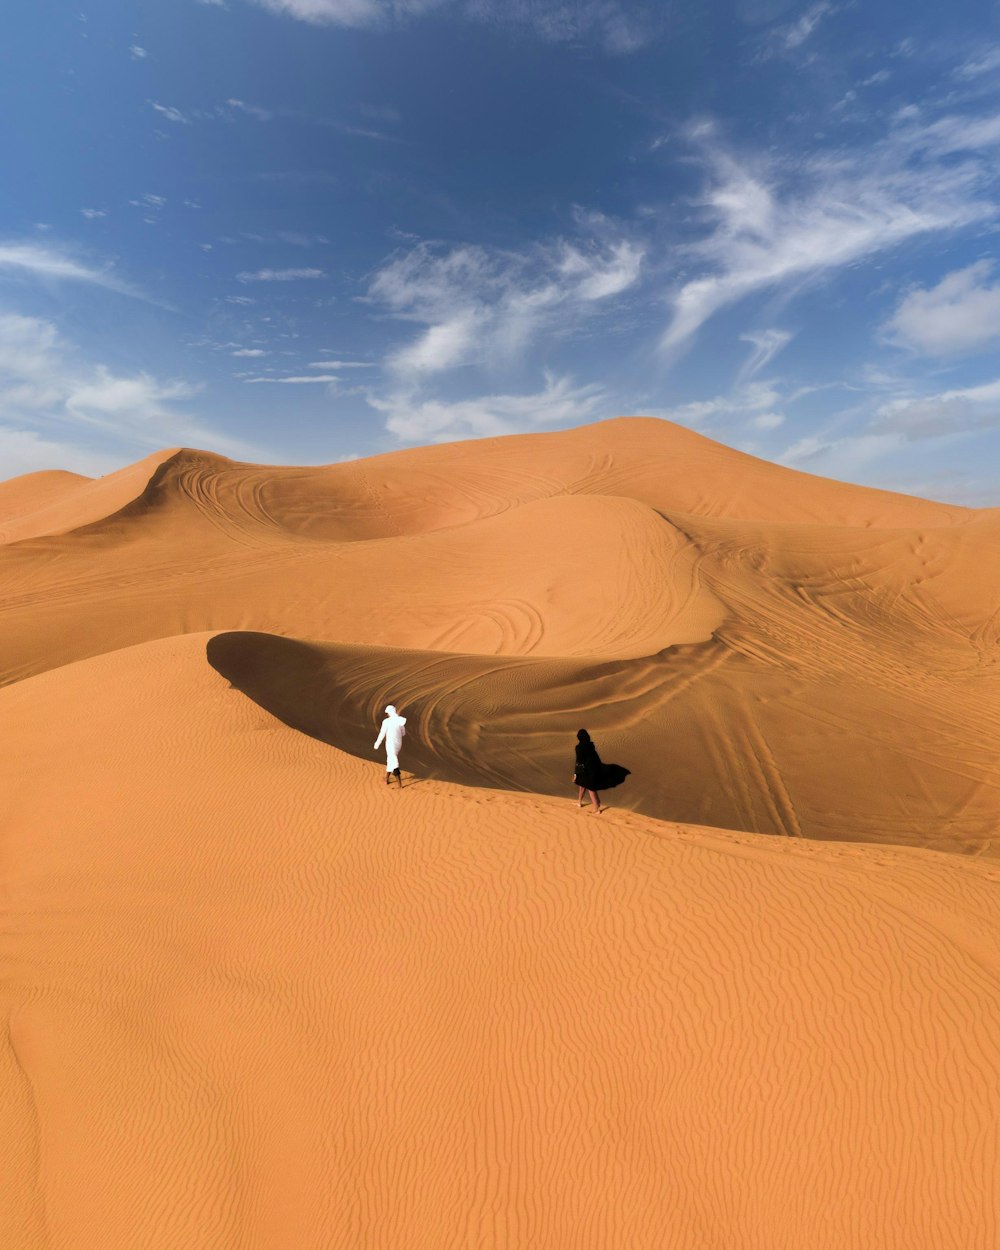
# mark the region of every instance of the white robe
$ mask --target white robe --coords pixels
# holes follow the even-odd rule
[[[406,718],[399,715],[394,711],[386,716],[382,723],[379,735],[374,745],[376,750],[385,741],[386,755],[386,769],[390,772],[399,767],[399,754],[405,734]]]

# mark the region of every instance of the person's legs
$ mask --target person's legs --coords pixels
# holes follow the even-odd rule
[[[586,792],[586,788],[583,785],[579,786],[578,801],[578,805],[581,809],[585,806],[584,797]]]
[[[401,772],[398,766],[392,770],[392,775],[395,777],[400,788],[402,788]]]
[[[589,793],[594,811],[598,814],[601,814],[602,809],[597,791],[590,790]]]

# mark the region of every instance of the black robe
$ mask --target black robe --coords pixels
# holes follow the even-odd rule
[[[612,788],[620,784],[629,775],[629,771],[620,765],[603,763],[592,740],[586,740],[577,742],[575,776],[576,784],[590,791],[598,791]]]

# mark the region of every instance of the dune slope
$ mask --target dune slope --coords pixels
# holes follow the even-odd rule
[[[417,778],[400,792],[385,789],[380,769],[285,726],[219,675],[220,655],[234,640],[194,634],[145,644],[44,673],[0,691],[5,925],[0,933],[0,993],[9,1034],[0,1045],[0,1243],[12,1250],[111,1250],[455,1247],[654,1250],[761,1245],[771,1250],[992,1250],[997,1243],[1000,1022],[1000,874],[992,863],[906,848],[814,843],[666,824],[620,810],[595,819],[566,802]]]

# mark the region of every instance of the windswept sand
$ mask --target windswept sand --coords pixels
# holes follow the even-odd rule
[[[2,959],[9,1044],[0,1049],[3,1161],[0,1245],[120,1250],[457,1247],[845,1250],[996,1250],[1000,1105],[1000,869],[993,863],[924,851],[778,839],[667,824],[618,810],[594,819],[565,801],[421,780],[387,792],[378,763],[362,762],[283,725],[227,684],[207,661],[208,634],[145,644],[36,677],[0,692],[0,718],[19,749],[0,760],[6,875]]]
[[[427,448],[334,467],[271,469],[175,449],[93,482],[56,471],[0,483],[0,1004],[10,1033],[0,1048],[0,1250],[998,1250],[1000,1222],[1000,510],[967,510],[819,480],[752,459],[662,422],[635,419],[554,434]],[[576,810],[570,778],[574,732],[582,724],[632,775],[601,818]],[[403,791],[387,789],[371,744],[387,701],[409,716]]]

